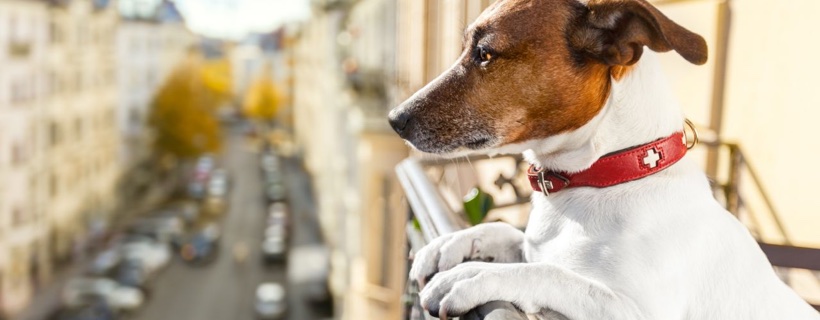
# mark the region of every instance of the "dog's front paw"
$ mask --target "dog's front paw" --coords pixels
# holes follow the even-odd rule
[[[506,223],[487,223],[440,237],[434,240],[415,254],[413,263],[409,274],[411,279],[418,281],[421,286],[434,275],[439,272],[449,270],[461,263],[469,261],[498,262],[502,263],[523,262],[521,247],[524,235],[521,231]]]
[[[445,319],[449,316],[460,316],[478,307],[491,301],[502,301],[506,299],[504,292],[519,289],[510,284],[505,284],[505,274],[509,275],[508,269],[510,265],[493,264],[477,262],[468,262],[460,265],[450,270],[441,272],[434,277],[420,293],[422,306],[433,316]]]

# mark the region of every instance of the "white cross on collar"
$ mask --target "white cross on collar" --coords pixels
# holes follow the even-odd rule
[[[658,165],[658,163],[661,158],[660,154],[653,148],[647,151],[647,156],[643,158],[643,163],[649,167],[650,168],[656,168]]]

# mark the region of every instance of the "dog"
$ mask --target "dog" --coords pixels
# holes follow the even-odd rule
[[[483,224],[436,239],[416,253],[409,275],[423,286],[420,296],[423,305],[433,317],[459,316],[491,301],[508,301],[527,314],[538,319],[743,319],[820,319],[819,314],[779,279],[750,232],[713,198],[708,180],[697,164],[681,155],[685,153],[684,116],[657,63],[657,53],[673,51],[691,63],[701,65],[707,61],[707,47],[703,38],[670,20],[646,0],[499,0],[485,10],[465,31],[463,53],[449,69],[388,114],[393,129],[413,147],[423,152],[444,155],[520,153],[534,166],[530,173],[535,191],[532,197],[532,211],[525,232],[503,223]],[[593,181],[611,179],[600,185],[579,183],[567,178],[585,175]],[[650,174],[620,177],[630,170],[644,170]]]

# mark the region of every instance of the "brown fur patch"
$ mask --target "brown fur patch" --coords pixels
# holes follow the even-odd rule
[[[513,0],[509,1],[499,1],[500,5],[481,16],[473,26],[479,30],[493,30],[492,36],[486,38],[487,45],[497,49],[499,58],[495,65],[487,66],[497,70],[485,70],[493,76],[481,79],[487,88],[467,97],[469,104],[475,106],[481,114],[487,114],[494,126],[494,131],[500,133],[505,144],[541,138],[576,129],[584,125],[599,112],[608,97],[610,85],[608,66],[590,63],[579,66],[573,53],[569,48],[566,31],[578,14],[579,6],[575,0]]]
[[[610,72],[611,76],[614,80],[619,81],[625,77],[633,68],[633,66],[613,66]]]
[[[621,80],[630,72],[632,64],[640,57],[641,41],[655,41],[660,49],[669,47],[686,52],[687,59],[701,60],[699,49],[680,49],[676,47],[695,41],[681,28],[664,17],[656,19],[663,28],[689,37],[683,40],[655,39],[660,31],[642,30],[653,24],[640,24],[636,19],[656,13],[644,7],[645,0],[613,0],[614,6],[605,5],[596,13],[576,0],[499,0],[482,14],[466,33],[463,53],[454,67],[392,113],[393,123],[401,123],[400,134],[423,152],[448,152],[463,146],[475,149],[540,139],[580,128],[599,113],[610,93],[612,79]],[[625,33],[628,41],[617,42],[609,38],[618,32]],[[624,8],[643,11],[639,14],[617,11]],[[613,48],[613,43],[622,43],[629,48]],[[607,2],[591,1],[597,5]]]

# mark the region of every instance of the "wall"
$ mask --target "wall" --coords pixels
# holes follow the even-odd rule
[[[772,5],[770,1],[754,0],[730,1],[731,11],[722,140],[739,143],[750,163],[757,171],[782,221],[788,237],[796,244],[819,247],[820,235],[816,230],[820,223],[820,217],[815,211],[820,205],[820,198],[813,195],[813,181],[820,179],[820,171],[803,169],[813,165],[816,152],[810,147],[817,144],[813,139],[814,120],[820,113],[814,106],[820,105],[820,98],[813,93],[814,75],[820,71],[820,65],[806,62],[814,60],[814,51],[820,48],[820,42],[808,40],[817,24],[812,15],[820,6],[817,1],[795,0]],[[671,18],[704,36],[710,44],[710,63],[699,67],[691,66],[674,54],[663,54],[663,63],[689,117],[705,127],[710,121],[710,102],[714,64],[719,11],[717,7],[719,2],[701,0],[660,6]],[[768,241],[779,242],[785,240],[774,227],[774,222],[748,176],[744,176],[743,190],[755,221],[760,225],[760,234]]]

